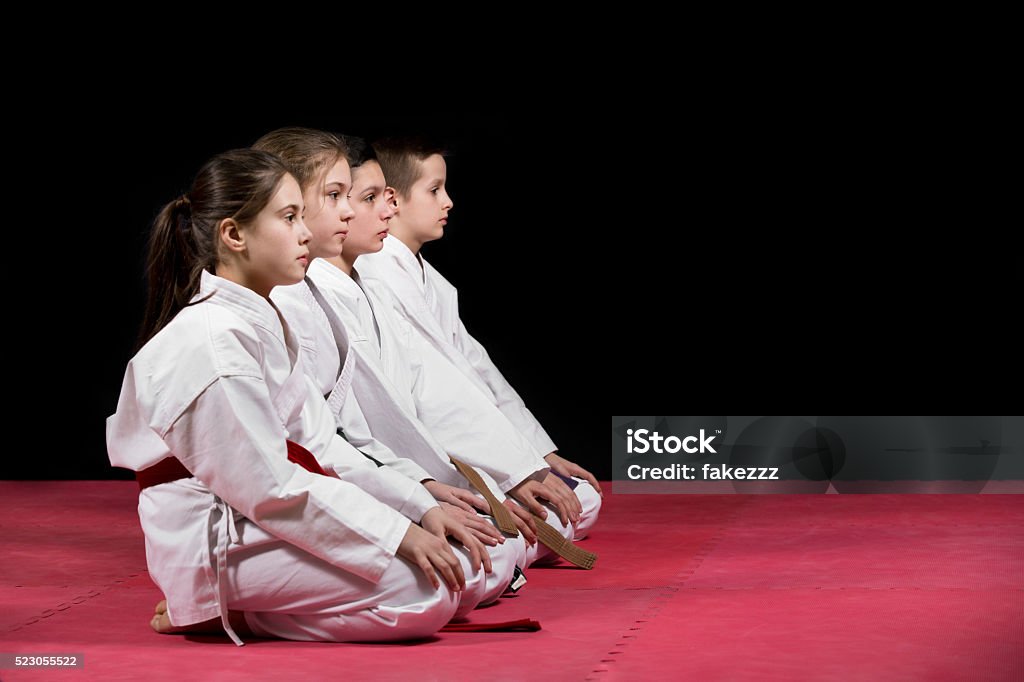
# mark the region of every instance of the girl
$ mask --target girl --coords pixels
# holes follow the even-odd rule
[[[420,638],[434,633],[456,613],[465,579],[459,560],[438,534],[449,533],[474,548],[473,564],[481,561],[470,534],[450,520],[422,488],[407,479],[372,465],[335,433],[334,421],[304,373],[296,340],[268,298],[273,287],[301,281],[308,263],[310,234],[302,220],[303,200],[299,185],[276,156],[253,150],[236,150],[214,157],[201,168],[189,193],[166,205],[155,220],[148,254],[148,302],[141,338],[145,345],[128,364],[116,413],[107,420],[107,442],[111,464],[135,470],[141,487],[139,509],[150,574],[167,597],[152,620],[156,631],[201,630],[219,624],[241,646],[236,629],[258,635],[310,641],[360,641]]]
[[[473,597],[486,604],[497,599],[508,587],[518,561],[525,552],[521,538],[508,542],[495,528],[478,517],[473,508],[489,509],[469,491],[452,486],[461,479],[443,452],[434,449],[425,430],[394,401],[394,391],[358,357],[343,328],[333,329],[307,280],[294,285],[276,288],[272,297],[294,329],[304,355],[304,366],[334,414],[346,440],[378,463],[419,482],[472,532],[478,539],[492,548],[482,556],[489,562],[482,595],[468,586],[461,596],[460,616],[474,606]],[[343,243],[333,238],[343,224],[347,233],[348,220],[355,215],[348,202],[351,183],[343,142],[333,134],[302,128],[282,128],[265,135],[253,146],[279,156],[299,182],[307,209],[306,222],[313,234],[308,246],[311,258],[338,257]],[[395,451],[416,456],[417,462],[397,455]],[[329,168],[324,178],[318,168]],[[333,150],[333,155],[325,155],[325,150]]]

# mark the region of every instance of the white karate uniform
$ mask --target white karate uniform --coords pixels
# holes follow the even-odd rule
[[[381,368],[378,354],[356,326],[351,333],[340,317],[318,303],[314,285],[308,279],[295,285],[275,288],[271,297],[299,341],[308,374],[326,398],[347,441],[361,452],[417,481],[432,479],[451,485],[469,489],[468,481],[458,473],[441,447],[417,418],[408,395],[403,396],[392,384]],[[495,601],[509,585],[516,565],[525,567],[526,544],[523,538],[518,536],[488,549],[493,569],[486,577],[484,593],[478,603],[485,604]],[[503,497],[495,482],[484,472],[479,472],[497,497]],[[468,610],[472,600],[463,594],[459,615]]]
[[[542,480],[549,470],[547,465],[510,423],[465,377],[413,331],[410,326],[391,312],[392,306],[388,301],[376,301],[376,295],[387,296],[387,291],[363,291],[357,271],[353,278],[328,262],[317,260],[311,264],[307,274],[331,310],[348,330],[350,343],[370,365],[375,354],[381,370],[399,394],[398,401],[415,414],[445,451],[492,476],[504,494],[526,479]],[[525,566],[550,555],[550,551],[538,543],[526,550]],[[566,537],[572,537],[573,529],[562,525],[555,514],[550,514],[547,521]]]
[[[459,317],[457,289],[423,258],[414,253],[398,238],[388,237],[379,253],[362,256],[359,263],[360,273],[370,290],[387,289],[396,313],[409,323],[413,330],[471,380],[506,417],[542,457],[556,450],[556,445],[517,393],[493,363],[483,345],[470,335]],[[582,513],[574,539],[583,539],[598,518],[602,498],[588,482],[576,478],[578,484],[574,490],[581,503]]]
[[[378,468],[337,435],[333,417],[303,369],[297,343],[267,299],[246,288],[203,271],[197,302],[183,310],[142,348],[128,364],[116,413],[107,420],[108,453],[112,465],[141,471],[173,455],[195,476],[150,487],[140,492],[139,508],[150,574],[167,599],[169,619],[180,627],[220,616],[227,632],[240,644],[225,618],[228,608],[245,611],[246,621],[255,634],[302,640],[359,641],[417,638],[432,634],[455,614],[461,598],[444,586],[435,591],[418,569],[394,555],[410,524],[437,504],[421,485],[387,468]],[[332,476],[316,475],[287,460],[286,438],[306,447]]]

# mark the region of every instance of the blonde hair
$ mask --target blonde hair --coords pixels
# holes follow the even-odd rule
[[[287,127],[278,129],[264,135],[254,144],[253,148],[274,154],[282,160],[296,179],[304,192],[316,182],[322,182],[330,168],[341,159],[348,160],[348,149],[343,139],[331,133],[302,127]]]

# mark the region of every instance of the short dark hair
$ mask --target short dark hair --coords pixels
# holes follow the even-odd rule
[[[363,138],[355,136],[343,135],[339,135],[343,140],[347,148],[348,160],[351,168],[354,169],[362,165],[368,161],[379,161],[373,147]]]
[[[373,148],[380,164],[388,185],[393,188],[400,197],[408,198],[414,183],[419,179],[421,172],[419,163],[430,156],[436,154],[444,156],[445,152],[444,148],[438,144],[421,137],[388,137],[373,142]]]

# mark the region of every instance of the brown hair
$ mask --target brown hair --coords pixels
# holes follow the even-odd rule
[[[347,146],[341,138],[331,133],[300,127],[287,127],[278,129],[264,135],[254,143],[253,148],[274,154],[282,160],[296,179],[304,193],[316,181],[321,180],[329,169],[340,159],[347,159]]]
[[[140,347],[163,328],[198,293],[203,269],[213,272],[218,260],[218,226],[223,219],[232,218],[242,225],[255,218],[271,199],[288,170],[279,158],[269,153],[247,148],[222,153],[207,161],[198,172],[189,192],[166,204],[155,219],[149,239],[147,259],[147,301],[139,341]]]
[[[434,154],[444,155],[443,148],[424,139],[411,137],[394,137],[378,140],[373,143],[373,148],[388,185],[393,188],[400,197],[408,198],[413,185],[420,177],[421,169],[419,162]]]

